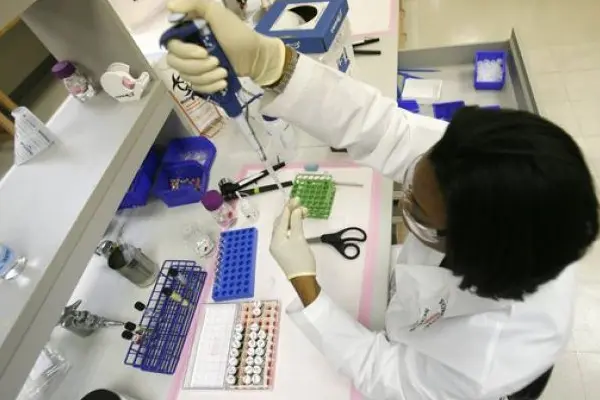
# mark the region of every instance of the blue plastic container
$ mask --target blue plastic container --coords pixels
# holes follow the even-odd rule
[[[453,116],[460,108],[465,107],[465,101],[453,101],[455,102],[450,102],[436,103],[432,104],[434,115],[436,119],[440,119],[449,122]]]
[[[216,149],[211,141],[203,137],[191,137],[171,140],[162,160],[162,164],[152,190],[155,196],[162,200],[169,208],[199,202],[207,190],[210,177],[210,171],[216,155]],[[200,187],[195,187],[191,184],[181,184],[177,190],[171,189],[171,179],[193,179],[200,178]]]
[[[507,57],[507,51],[479,51],[475,53],[474,86],[476,90],[500,90],[504,87],[506,79]],[[491,60],[497,60],[502,59],[502,77],[500,81],[494,82],[479,82],[477,72],[477,65],[478,61]]]
[[[420,111],[420,107],[417,101],[413,100],[401,100],[399,99],[397,105],[401,108],[414,113],[419,113]]]
[[[249,298],[254,297],[255,275],[255,263],[258,232],[256,228],[241,229],[226,231],[221,233],[219,245],[219,253],[217,257],[217,271],[213,288],[212,297],[215,302]]]
[[[176,168],[171,168],[168,166],[163,166],[159,171],[152,191],[154,195],[165,203],[169,207],[173,207],[200,202],[201,199],[207,191],[209,174],[202,174],[202,176],[182,176]],[[176,179],[184,179],[187,178],[200,178],[200,188],[196,188],[191,184],[180,184],[177,190],[171,189],[171,180]]]
[[[160,161],[159,153],[156,148],[152,147],[142,163],[122,201],[119,206],[119,210],[144,206],[147,202],[150,195],[153,180],[159,165]]]
[[[206,172],[210,171],[216,155],[216,149],[213,143],[209,139],[199,136],[197,137],[191,137],[174,139],[170,141],[162,161],[162,165],[174,169],[176,173],[182,177],[191,177],[200,176]]]

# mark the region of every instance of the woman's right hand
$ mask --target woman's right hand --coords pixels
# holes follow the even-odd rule
[[[187,14],[188,19],[201,18],[206,20],[220,45],[224,51],[238,76],[243,77],[249,77],[258,85],[267,86],[275,83],[280,79],[283,71],[285,59],[285,46],[281,40],[264,36],[254,31],[242,21],[232,12],[213,0],[173,0],[168,5],[170,12]],[[227,75],[226,70],[219,66],[218,60],[209,54],[203,47],[173,39],[167,45],[168,53],[167,62],[171,67],[179,72],[182,78],[190,82],[196,90],[202,93],[213,93],[224,89],[227,85],[226,79]]]

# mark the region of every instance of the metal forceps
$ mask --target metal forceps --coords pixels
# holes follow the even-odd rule
[[[323,235],[316,237],[308,238],[306,243],[313,244],[322,243],[331,245],[333,247],[345,258],[349,260],[355,260],[360,254],[360,248],[357,243],[365,242],[367,238],[366,232],[362,229],[358,227],[348,227],[337,232]]]

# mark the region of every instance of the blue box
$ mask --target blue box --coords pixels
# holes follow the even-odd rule
[[[417,101],[415,100],[404,100],[398,99],[397,101],[398,107],[404,109],[413,113],[419,113],[420,111],[420,107]]]
[[[217,266],[215,280],[212,293],[212,297],[215,302],[251,298],[254,296],[256,251],[257,246],[258,232],[256,228],[245,228],[222,232],[219,244],[219,252],[217,258]]]
[[[143,161],[122,201],[119,206],[118,210],[140,207],[146,205],[149,198],[152,186],[152,183],[160,162],[160,158],[158,150],[153,146]]]
[[[327,52],[341,27],[348,13],[348,4],[346,0],[280,0],[275,2],[262,18],[255,28],[256,31],[268,36],[280,38],[286,44],[302,53],[309,54],[323,53]],[[304,29],[293,29],[281,30],[277,29],[277,24],[284,11],[290,11],[302,16],[314,17],[306,23],[315,26]]]
[[[216,148],[210,140],[204,137],[189,137],[171,140],[164,155],[161,166],[152,191],[154,195],[163,201],[168,207],[172,207],[199,202],[207,190],[210,178],[210,171],[216,155]],[[171,188],[171,179],[194,179],[200,178],[199,188],[190,183],[181,184],[176,191]]]
[[[181,176],[176,169],[172,169],[167,166],[163,166],[159,171],[156,180],[152,189],[152,193],[169,207],[174,207],[199,202],[206,192],[208,185],[208,178],[204,179],[200,176]],[[187,179],[197,178],[201,179],[199,188],[194,187],[191,183],[180,184],[178,190],[173,190],[171,186],[171,180],[176,179]]]
[[[500,90],[504,87],[506,79],[507,57],[507,51],[479,51],[475,53],[475,57],[474,86],[476,90]],[[500,81],[494,82],[479,82],[477,72],[477,64],[479,61],[490,60],[498,60],[498,59],[502,60],[502,77]]]
[[[453,101],[455,102],[450,102],[436,103],[432,104],[434,115],[436,119],[440,119],[449,122],[454,114],[461,108],[465,107],[465,101]]]
[[[174,170],[179,177],[187,177],[207,175],[206,179],[216,156],[216,148],[210,140],[204,137],[198,136],[196,137],[190,137],[174,139],[169,142],[167,149],[163,157],[162,165]]]

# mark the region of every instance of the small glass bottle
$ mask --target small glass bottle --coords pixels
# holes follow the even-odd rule
[[[68,61],[60,61],[53,66],[52,69],[53,74],[58,78],[62,80],[69,93],[79,100],[84,102],[96,95],[96,90],[94,87],[94,82],[79,71],[74,64]]]
[[[19,257],[11,248],[4,244],[0,242],[0,279],[8,280],[17,277],[21,273],[25,266],[27,262],[26,257]]]
[[[201,201],[204,207],[210,212],[217,223],[224,229],[228,228],[235,224],[237,217],[233,208],[225,202],[221,194],[216,190],[213,190],[206,192]]]

